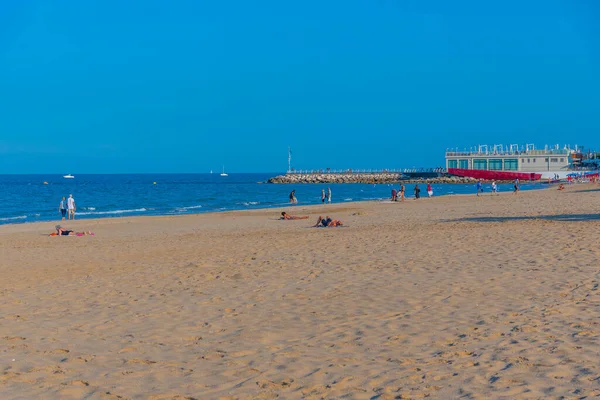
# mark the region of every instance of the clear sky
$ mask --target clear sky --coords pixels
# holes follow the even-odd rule
[[[278,172],[287,169],[287,145],[292,147],[295,168],[386,168],[442,165],[445,148],[499,143],[578,144],[600,150],[600,0],[510,0],[495,2],[477,0],[271,1],[206,1],[23,0],[0,2],[0,173],[207,172],[225,167],[228,172]]]

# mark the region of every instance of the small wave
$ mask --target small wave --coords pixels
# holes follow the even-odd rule
[[[351,198],[345,198],[344,201],[353,201],[353,199]]]
[[[25,219],[28,217],[26,216],[18,216],[14,217],[0,218],[0,221],[7,221],[14,220]]]
[[[144,212],[148,210],[145,208],[139,208],[141,209],[120,210],[109,211],[89,212],[82,212],[76,214],[78,215],[99,215],[118,214],[127,213]]]
[[[261,203],[257,201],[250,201],[252,202],[248,202],[236,203],[239,205],[249,206],[252,205],[257,205]]]
[[[186,210],[202,208],[202,205],[197,205],[193,206],[185,207],[177,208],[181,210]]]
[[[83,210],[95,211],[97,209],[94,207],[82,207]]]

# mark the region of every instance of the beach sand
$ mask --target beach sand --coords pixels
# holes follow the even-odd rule
[[[600,396],[600,232],[600,187],[580,184],[561,192],[552,189],[494,196],[451,196],[399,203],[373,202],[286,208],[291,215],[311,215],[311,220],[278,221],[279,210],[264,210],[172,217],[145,217],[79,221],[61,224],[71,229],[95,231],[95,237],[47,237],[57,222],[0,226],[0,398],[5,399],[300,399],[411,399],[592,398]],[[345,222],[347,228],[309,228],[319,215],[330,215]]]

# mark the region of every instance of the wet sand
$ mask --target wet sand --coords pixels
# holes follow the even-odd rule
[[[279,209],[172,217],[144,217],[62,222],[69,229],[95,231],[92,237],[46,237],[57,222],[0,226],[0,399],[210,399],[283,398],[287,399],[502,398],[592,398],[600,396],[600,216],[600,186],[574,185],[561,192],[552,189],[494,196],[451,196],[400,203],[370,202],[286,208],[291,215],[311,215],[311,220],[278,221]],[[319,215],[330,215],[345,222],[346,228],[309,228]]]

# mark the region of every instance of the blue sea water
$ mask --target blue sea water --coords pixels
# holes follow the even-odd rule
[[[289,192],[295,188],[299,206],[321,204],[321,190],[331,187],[333,203],[367,200],[388,199],[391,195],[391,189],[400,185],[380,184],[304,184],[300,185],[266,184],[267,179],[279,174],[273,173],[250,174],[234,173],[225,178],[218,174],[132,174],[76,175],[74,179],[65,179],[61,176],[37,175],[0,175],[0,224],[27,223],[31,222],[60,220],[59,205],[62,196],[73,194],[77,207],[76,219],[152,215],[176,215],[288,206]],[[451,184],[433,184],[434,196],[475,193],[475,185]],[[412,197],[414,184],[406,184],[406,194]],[[540,188],[540,184],[523,184],[522,189]],[[500,184],[500,191],[512,191],[512,185]],[[424,185],[420,194],[427,196]],[[490,191],[489,185],[484,185],[486,192]]]

